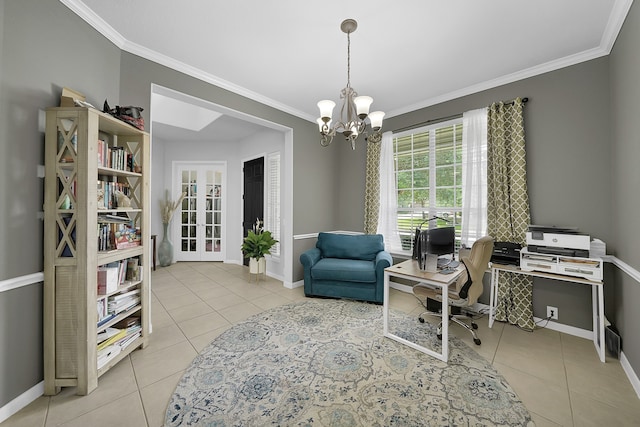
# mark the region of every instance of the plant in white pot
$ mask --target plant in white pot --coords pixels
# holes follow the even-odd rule
[[[270,249],[279,241],[273,238],[270,231],[264,231],[261,226],[261,223],[258,219],[252,230],[249,230],[247,235],[244,239],[241,249],[245,258],[249,258],[249,272],[252,274],[264,273],[266,270],[266,261],[264,256],[271,253]]]

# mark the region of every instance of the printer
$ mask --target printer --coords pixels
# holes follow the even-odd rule
[[[591,254],[592,244],[590,236],[579,232],[574,228],[563,228],[552,226],[538,226],[530,225],[526,237],[527,246],[520,251],[520,268],[525,271],[538,271],[569,276],[573,276],[596,281],[602,280],[603,274],[603,264],[602,259]]]
[[[517,243],[509,242],[495,242],[493,252],[490,261],[493,263],[504,265],[514,265],[516,266],[520,264],[520,257],[521,245]]]
[[[549,226],[544,226],[530,225],[529,230],[526,234],[527,251],[543,254],[559,255],[573,257],[589,257],[589,253],[591,245],[591,240],[589,235],[583,234],[578,232],[577,228],[572,228]]]

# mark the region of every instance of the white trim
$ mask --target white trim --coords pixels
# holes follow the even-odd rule
[[[606,255],[602,257],[603,261],[611,263],[617,267],[639,283],[640,283],[640,272],[628,264],[614,256],[610,255]]]
[[[289,289],[294,289],[305,286],[304,285],[304,280],[300,280],[292,283],[289,282],[284,284],[285,287]]]
[[[35,385],[0,408],[0,424],[37,399],[44,394],[44,381],[42,381]]]
[[[624,353],[625,352],[621,352],[620,357],[620,363],[629,380],[637,395],[640,399],[640,380],[634,371]]]
[[[44,281],[44,274],[45,273],[41,272],[31,274],[18,277],[0,281],[0,293],[14,289],[34,284],[40,283]]]
[[[316,117],[255,92],[172,58],[131,42],[125,38],[92,10],[79,0],[59,0],[82,19],[122,50],[139,56],[219,87],[306,120],[315,123]],[[385,117],[389,118],[464,96],[535,76],[608,55],[613,46],[631,6],[633,0],[616,0],[599,46],[576,54],[523,70],[422,101],[418,103],[388,112]]]
[[[593,340],[593,331],[575,327],[551,321],[541,324],[544,328],[575,336],[589,340]],[[540,318],[534,317],[534,322],[544,322],[547,320]]]
[[[132,42],[125,38],[92,10],[78,0],[59,0],[67,7],[120,49],[193,77],[274,108],[309,121],[315,123],[316,117],[255,92],[172,58]]]

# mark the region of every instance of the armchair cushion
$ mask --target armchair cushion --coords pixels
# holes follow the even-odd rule
[[[347,235],[331,233],[319,233],[318,240],[316,246],[321,251],[324,258],[334,258],[363,260],[374,261],[378,252],[384,250],[383,236],[378,234],[374,235]]]
[[[354,260],[335,258],[324,258],[319,260],[312,270],[311,275],[313,279],[324,280],[331,280],[357,282],[376,282],[376,273],[372,261]]]

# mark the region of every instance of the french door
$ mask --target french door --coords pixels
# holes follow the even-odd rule
[[[180,162],[175,164],[174,184],[176,188],[176,194],[186,193],[185,197],[179,209],[179,213],[176,217],[174,233],[174,250],[176,261],[224,261],[226,252],[225,231],[224,227],[226,207],[224,200],[226,195],[226,162],[196,163],[186,163]]]

